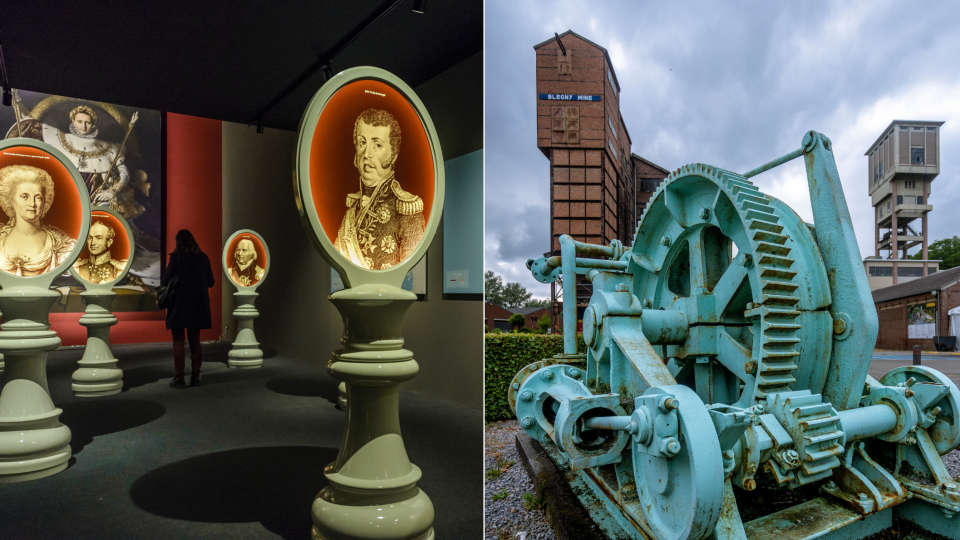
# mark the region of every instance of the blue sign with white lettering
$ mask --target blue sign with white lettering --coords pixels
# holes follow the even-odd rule
[[[578,101],[592,101],[597,102],[601,101],[601,96],[597,95],[587,95],[565,94],[539,94],[539,99],[544,100]]]

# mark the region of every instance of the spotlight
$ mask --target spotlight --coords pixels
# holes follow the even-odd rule
[[[3,105],[8,107],[12,105],[12,95],[10,87],[5,86],[3,87],[2,102]]]
[[[333,76],[331,67],[329,63],[324,65],[323,65],[321,69],[323,77],[324,77],[324,81],[328,81]]]
[[[414,0],[413,11],[417,13],[423,14],[425,12],[425,8],[426,0]]]
[[[262,119],[258,119],[257,122],[256,129],[256,133],[258,134],[262,134],[264,130],[263,122]]]

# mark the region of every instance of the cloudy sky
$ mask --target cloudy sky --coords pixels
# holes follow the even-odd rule
[[[929,2],[916,5],[899,2],[668,2],[552,0],[548,1],[486,0],[485,34],[485,153],[485,268],[524,285],[538,297],[549,297],[549,287],[535,282],[524,266],[526,259],[538,257],[549,249],[549,162],[536,147],[535,44],[570,29],[608,49],[621,87],[621,112],[633,141],[633,152],[669,170],[698,161],[742,173],[800,147],[803,134],[811,128],[830,136],[862,254],[873,255],[873,214],[866,188],[867,158],[864,154],[893,119],[946,121],[941,134],[942,172],[932,184],[930,226],[932,240],[960,234],[960,224],[953,211],[960,203],[960,2]],[[786,201],[804,220],[813,221],[802,159],[751,179],[762,191]]]

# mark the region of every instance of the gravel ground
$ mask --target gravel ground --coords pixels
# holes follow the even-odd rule
[[[484,465],[485,471],[497,468],[503,472],[494,478],[486,477],[484,491],[485,515],[485,540],[556,540],[556,536],[548,523],[542,510],[525,510],[523,496],[527,492],[535,494],[534,487],[519,457],[515,444],[515,436],[522,431],[517,421],[505,421],[486,425],[485,431],[485,452]],[[502,494],[505,490],[507,494],[506,498],[494,501],[494,494]]]

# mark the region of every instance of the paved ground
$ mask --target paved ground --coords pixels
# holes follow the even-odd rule
[[[895,367],[912,365],[913,356],[911,351],[882,351],[878,350],[874,352],[869,372],[871,376],[878,379]],[[954,353],[922,353],[921,358],[921,365],[938,370],[960,384],[960,354]]]

